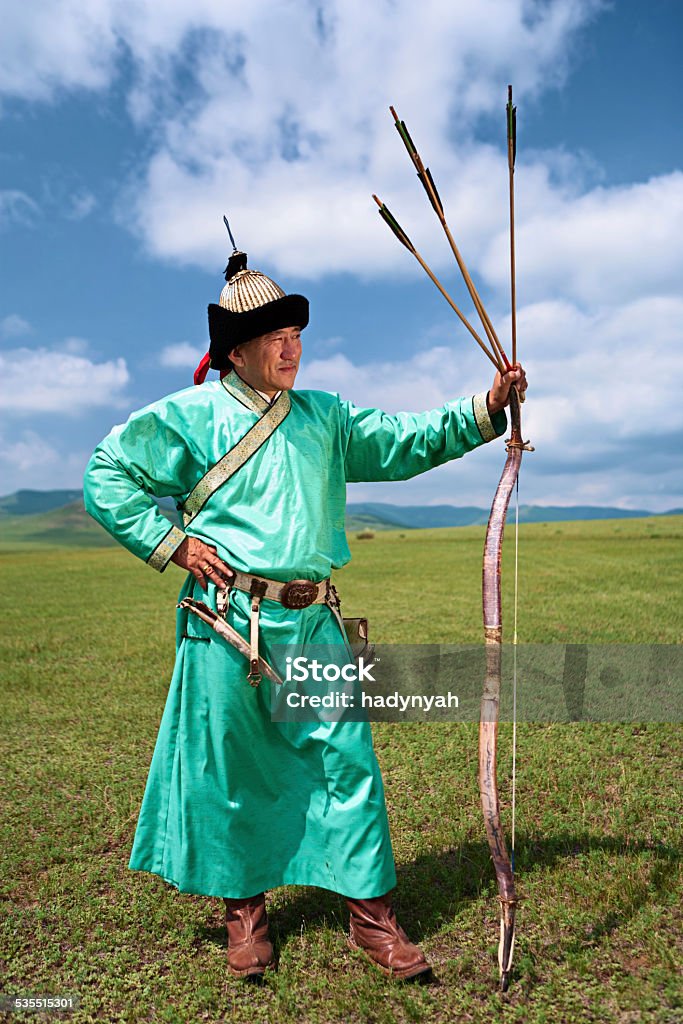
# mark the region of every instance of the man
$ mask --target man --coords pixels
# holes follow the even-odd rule
[[[177,657],[138,822],[129,867],[156,873],[182,891],[225,898],[229,969],[235,976],[258,978],[274,963],[265,907],[265,890],[286,884],[321,886],[345,895],[350,911],[350,946],[361,949],[386,973],[403,979],[427,976],[430,966],[397,923],[388,894],[396,882],[381,778],[367,722],[273,722],[269,703],[272,681],[260,680],[272,644],[345,644],[328,576],[350,559],[344,527],[346,481],[403,480],[460,456],[505,432],[509,386],[527,387],[522,368],[496,378],[490,391],[423,414],[387,415],[375,409],[359,409],[332,393],[293,390],[301,356],[301,334],[309,319],[307,299],[285,293],[265,275],[247,269],[246,255],[233,251],[219,304],[209,306],[210,349],[194,376],[197,386],[167,397],[134,414],[98,445],[85,474],[85,500],[88,511],[125,546],[161,572],[171,560],[188,571],[178,612]],[[152,497],[172,496],[184,513],[184,529],[169,526]],[[222,372],[220,381],[204,382],[209,364]]]

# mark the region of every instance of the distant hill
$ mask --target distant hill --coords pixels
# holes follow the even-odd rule
[[[32,544],[39,543],[85,547],[98,547],[112,545],[116,543],[84,510],[82,498],[60,508],[53,508],[49,511],[35,514],[26,513],[0,516],[0,540],[5,543]]]
[[[19,491],[0,500],[0,541],[4,543],[31,544],[39,543],[85,547],[111,546],[117,543],[85,510],[81,491]],[[163,499],[158,503],[162,513],[176,526],[179,522],[179,516],[171,499]],[[70,501],[64,502],[64,496],[71,497]],[[43,511],[30,511],[37,507]]]
[[[22,489],[4,497],[0,497],[0,517],[7,515],[21,516],[49,512],[82,500],[82,490],[59,490],[43,491]]]
[[[48,543],[60,545],[106,546],[116,542],[85,512],[81,490],[61,490],[47,491],[21,490],[0,499],[0,540],[6,543]],[[346,513],[346,526],[349,531],[454,527],[486,524],[490,510],[473,506],[459,507],[448,505],[420,506],[399,506],[387,503],[348,503]],[[569,507],[520,505],[520,522],[554,522],[558,521],[647,517],[657,514],[644,510],[625,510],[611,507],[589,506],[573,506]],[[160,510],[170,521],[179,526],[180,517],[171,498],[158,500]],[[683,514],[683,509],[675,509],[663,514],[670,515]]]
[[[399,528],[407,529],[468,526],[488,523],[489,509],[474,507],[459,507],[448,505],[422,506],[399,506],[381,503],[348,503],[346,509],[347,529],[356,530],[364,528],[385,529]],[[625,510],[612,507],[590,506],[572,506],[568,507],[521,505],[519,511],[520,522],[541,522],[648,517],[657,514],[644,510]],[[670,510],[666,515],[681,514],[681,510]]]
[[[488,516],[488,510],[475,507],[458,507],[447,505],[425,506],[399,506],[383,503],[348,503],[346,509],[346,529],[353,530],[364,528],[385,529],[403,528],[407,529],[462,526],[486,523]]]

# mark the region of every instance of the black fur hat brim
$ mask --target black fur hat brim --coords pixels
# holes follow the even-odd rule
[[[208,309],[211,367],[220,370],[228,368],[231,364],[229,358],[230,352],[238,345],[284,327],[294,327],[305,328],[309,321],[309,304],[307,298],[293,293],[277,299],[254,309],[239,313],[230,311],[217,304],[209,304]]]

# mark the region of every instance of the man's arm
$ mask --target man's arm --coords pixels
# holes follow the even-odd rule
[[[188,438],[192,431],[185,414],[169,400],[163,400],[132,415],[126,424],[115,428],[96,449],[87,467],[84,482],[84,498],[86,509],[115,539],[154,568],[163,572],[170,560],[194,574],[205,591],[209,580],[221,587],[233,572],[218,556],[215,548],[171,525],[160,511],[152,496],[186,496],[204,470]]]
[[[349,403],[342,403],[342,412],[345,417],[346,439],[345,463],[346,479],[350,482],[390,480],[405,480],[459,457],[504,433],[508,422],[503,409],[508,402],[510,385],[514,382],[524,389],[527,383],[522,368],[503,375],[497,374],[491,389],[469,398],[450,402],[441,408],[418,414],[404,413],[390,415],[376,409],[359,409]]]
[[[115,427],[97,447],[86,469],[84,481],[84,500],[86,509],[118,542],[159,571],[163,571],[175,552],[185,540],[184,531],[172,525],[160,511],[153,497],[182,497],[201,474],[201,469],[188,441],[188,426],[186,417],[171,399],[164,399],[132,414],[126,423]]]
[[[152,496],[170,495],[173,490],[163,486],[154,473],[152,444],[143,444],[137,423],[132,430],[129,422],[122,428],[116,428],[97,447],[87,466],[84,479],[84,501],[86,510],[122,545],[159,571],[163,571],[176,550],[185,539],[184,532],[171,524],[160,511]],[[175,493],[180,490],[176,482]]]

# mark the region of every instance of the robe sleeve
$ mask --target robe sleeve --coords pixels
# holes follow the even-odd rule
[[[417,414],[403,412],[391,415],[376,409],[360,409],[347,402],[342,402],[342,422],[346,440],[345,459],[346,481],[351,482],[405,480],[459,457],[504,433],[508,422],[504,410],[490,417],[486,403],[486,391],[471,398],[462,398],[448,403],[440,408]]]
[[[171,524],[161,512],[152,497],[181,496],[191,487],[183,487],[183,480],[192,479],[193,463],[192,448],[183,429],[182,419],[174,415],[173,407],[166,401],[150,406],[132,415],[125,425],[115,427],[96,449],[86,469],[84,481],[84,500],[86,509],[118,542],[159,571],[164,570],[175,551],[185,538],[184,532]]]

